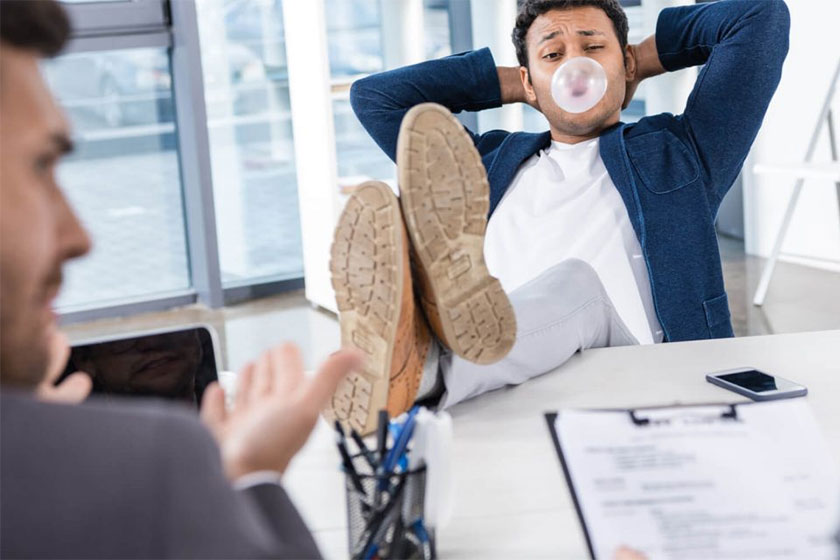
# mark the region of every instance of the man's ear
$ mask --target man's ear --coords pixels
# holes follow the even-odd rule
[[[526,67],[520,65],[520,77],[525,94],[527,103],[533,106],[537,106],[537,98],[531,82],[529,71]]]
[[[637,68],[636,53],[632,45],[626,45],[624,55],[625,77],[625,82],[633,82],[636,78]]]

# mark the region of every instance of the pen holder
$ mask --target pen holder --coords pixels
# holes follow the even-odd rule
[[[350,475],[345,472],[345,484],[347,504],[348,540],[350,556],[355,559],[376,558],[422,559],[429,560],[436,558],[434,531],[427,530],[424,524],[424,511],[426,472],[425,465],[415,470],[382,475],[375,474],[367,460],[361,454],[351,457],[364,493],[360,493]]]

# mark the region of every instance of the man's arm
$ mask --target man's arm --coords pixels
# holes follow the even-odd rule
[[[350,99],[354,112],[366,130],[386,154],[394,161],[399,128],[405,113],[415,105],[426,102],[434,102],[444,106],[454,113],[465,111],[477,111],[502,106],[502,96],[497,69],[489,49],[486,48],[413,65],[369,76],[355,82],[351,88]],[[469,131],[477,145],[482,138]]]
[[[223,470],[218,448],[207,430],[196,421],[180,418],[175,421],[167,417],[160,425],[160,453],[168,465],[160,477],[167,494],[158,497],[163,517],[160,521],[164,534],[164,554],[168,557],[191,558],[319,558],[320,554],[309,531],[280,484],[260,483],[237,490],[229,482]]]
[[[762,123],[766,111],[781,78],[782,66],[788,50],[790,19],[788,10],[783,0],[726,0],[716,3],[664,9],[659,16],[654,43],[664,70],[673,71],[692,66],[704,65],[688,101],[682,120],[706,176],[707,183],[713,187],[718,200],[722,199],[736,178]]]
[[[163,447],[164,457],[171,458],[169,471],[164,478],[169,485],[166,528],[168,537],[167,557],[244,557],[305,558],[320,557],[317,548],[308,530],[279,483],[280,476],[308,438],[322,410],[326,407],[339,382],[362,365],[362,355],[356,351],[342,350],[332,354],[312,377],[305,377],[300,351],[291,343],[267,350],[239,372],[233,406],[228,410],[222,390],[216,382],[206,389],[202,401],[201,418],[217,440],[219,447],[214,444],[209,433],[197,422],[186,422],[167,430],[160,438],[169,445]],[[237,495],[225,477],[242,489]]]

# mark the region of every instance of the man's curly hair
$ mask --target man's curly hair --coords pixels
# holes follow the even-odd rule
[[[622,50],[622,52],[628,43],[628,21],[625,13],[618,0],[524,0],[520,6],[512,34],[512,38],[519,64],[528,69],[528,56],[526,38],[528,31],[536,18],[551,10],[560,9],[559,10],[590,6],[602,9],[612,22]]]

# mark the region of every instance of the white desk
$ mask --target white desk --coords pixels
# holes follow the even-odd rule
[[[453,470],[456,478],[455,514],[451,523],[438,534],[438,551],[440,558],[587,558],[585,543],[542,413],[560,408],[637,407],[685,403],[738,402],[746,399],[705,382],[705,372],[750,365],[806,385],[810,389],[808,399],[835,454],[840,456],[840,331],[822,332],[591,350],[576,356],[559,369],[520,386],[487,394],[453,408],[455,437]],[[344,488],[332,432],[322,421],[312,439],[287,474],[286,486],[315,534],[323,553],[329,558],[347,558]]]

